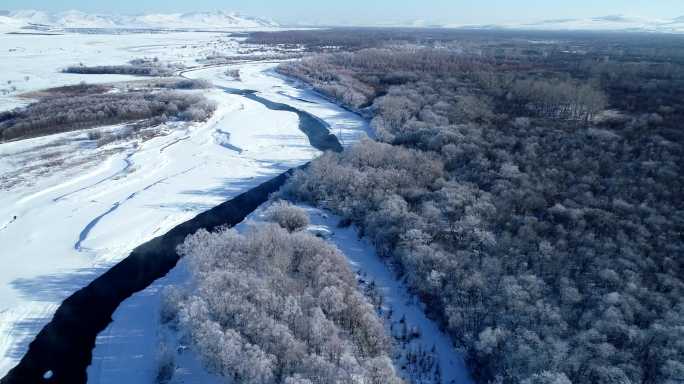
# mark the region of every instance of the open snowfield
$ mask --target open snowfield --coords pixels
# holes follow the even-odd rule
[[[162,234],[176,225],[290,168],[304,163],[318,154],[298,127],[298,116],[292,112],[273,111],[256,102],[215,89],[206,94],[218,103],[218,111],[208,123],[186,125],[170,124],[162,129],[166,134],[146,141],[128,141],[97,148],[84,130],[0,145],[0,270],[0,377],[13,367],[26,351],[29,342],[48,321],[60,302],[127,255],[135,246]],[[236,43],[210,33],[40,36],[36,35],[4,35],[0,37],[0,51],[19,46],[23,49],[0,61],[0,81],[29,79],[20,85],[22,92],[75,83],[85,78],[89,83],[127,80],[126,76],[70,75],[57,73],[62,66],[80,62],[91,64],[117,64],[142,56],[157,56],[162,60],[181,60],[190,65],[217,44],[228,46]],[[365,133],[366,124],[358,117],[305,91],[301,91],[267,72],[276,64],[243,64],[242,69],[244,84],[232,84],[236,87],[258,89],[263,97],[292,105],[325,120],[350,143]],[[226,68],[188,73],[226,85],[219,77]],[[14,95],[2,100],[1,110],[22,103]],[[155,317],[151,307],[143,316]],[[292,98],[308,99],[315,103],[297,101]]]
[[[7,110],[19,105],[25,104],[29,101],[15,97],[23,93],[53,87],[76,84],[82,81],[90,83],[103,83],[136,79],[132,76],[112,75],[88,75],[61,73],[61,69],[71,65],[115,65],[124,64],[133,59],[145,57],[158,57],[160,61],[192,65],[196,65],[195,60],[203,58],[219,49],[223,52],[237,51],[237,42],[224,34],[214,33],[189,33],[144,33],[111,35],[105,34],[62,34],[58,35],[0,34],[0,111]]]

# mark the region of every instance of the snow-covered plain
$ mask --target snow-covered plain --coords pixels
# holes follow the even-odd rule
[[[135,246],[162,234],[176,225],[294,166],[300,165],[318,155],[298,127],[298,117],[295,113],[270,110],[259,103],[215,89],[206,92],[219,106],[211,121],[200,124],[170,124],[162,129],[165,134],[146,141],[134,140],[115,143],[98,148],[84,130],[0,145],[0,276],[0,377],[13,367],[24,354],[30,341],[47,322],[60,302],[127,255]],[[209,33],[171,33],[167,34],[30,36],[26,35],[7,35],[0,37],[0,51],[9,46],[24,49],[0,63],[0,82],[30,76],[21,86],[23,91],[76,83],[81,80],[105,82],[130,79],[125,77],[67,75],[58,73],[59,67],[81,61],[94,64],[114,64],[143,56],[157,56],[162,60],[182,61],[189,65],[219,46],[225,51],[237,45],[226,36]],[[254,65],[247,63],[240,66],[245,84],[232,84],[237,87],[258,89],[263,97],[290,104],[324,119],[350,142],[364,134],[366,125],[360,118],[306,91],[298,90],[279,77],[269,75],[276,63]],[[198,71],[186,74],[209,79],[225,86],[220,67],[212,71]],[[21,103],[14,93],[2,101],[0,111]],[[295,101],[305,98],[314,102]],[[147,311],[143,316],[155,316]]]
[[[0,112],[26,103],[30,101],[19,97],[23,93],[53,87],[74,84],[84,81],[88,83],[104,83],[136,79],[135,77],[118,75],[89,75],[61,73],[61,69],[81,63],[88,65],[113,65],[124,64],[133,59],[145,57],[157,57],[160,61],[188,65],[196,65],[196,60],[201,59],[217,51],[237,53],[238,43],[224,34],[191,32],[157,33],[111,34],[79,34],[69,33],[57,35],[0,34]]]

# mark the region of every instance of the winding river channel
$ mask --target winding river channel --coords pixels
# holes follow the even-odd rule
[[[177,263],[180,257],[176,251],[177,246],[189,235],[200,229],[212,230],[220,226],[233,226],[239,223],[268,199],[269,195],[278,190],[292,173],[291,169],[175,227],[165,234],[136,247],[130,255],[63,301],[48,324],[44,327],[30,344],[27,352],[16,367],[11,370],[0,382],[1,384],[28,383],[56,383],[75,384],[87,382],[86,368],[90,365],[97,335],[112,321],[112,314],[124,300],[147,287],[156,280],[166,275]],[[341,151],[342,147],[336,136],[330,133],[329,125],[317,117],[286,104],[273,102],[258,95],[256,91],[224,88],[225,92],[243,97],[259,103],[272,110],[296,113],[299,119],[299,128],[308,138],[311,146],[322,151]],[[116,210],[121,203],[116,203],[101,216],[94,219],[91,228],[104,216]],[[74,247],[80,248],[90,229],[86,227]]]

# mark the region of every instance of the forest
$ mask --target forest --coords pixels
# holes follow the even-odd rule
[[[333,100],[370,118],[375,140],[367,139],[339,154],[327,153],[293,176],[282,193],[292,199],[305,201],[335,212],[361,228],[360,235],[370,237],[380,254],[395,267],[452,337],[455,347],[462,348],[475,380],[482,383],[564,384],[569,383],[612,383],[675,384],[684,380],[684,244],[683,156],[684,83],[684,47],[681,36],[656,39],[647,35],[549,35],[541,41],[487,34],[472,39],[440,36],[401,42],[405,34],[373,40],[373,46],[360,46],[346,34],[336,40],[334,34],[295,32],[254,34],[251,40],[309,46],[312,51],[324,44],[338,48],[281,65],[278,72],[298,79]]]
[[[113,87],[85,84],[56,88],[36,93],[39,100],[26,106],[0,113],[0,142],[42,136],[56,133],[116,124],[136,122],[143,125],[158,124],[171,120],[190,121],[204,121],[212,115],[215,108],[214,104],[200,94],[181,90],[205,88],[206,84],[200,81],[179,80],[177,81],[158,81],[130,88],[122,86],[120,92],[109,92]]]
[[[182,287],[169,287],[166,293],[162,313],[163,322],[178,331],[191,345],[211,372],[224,377],[230,382],[252,384],[284,383],[289,384],[354,383],[379,384],[400,384],[390,358],[390,342],[373,307],[357,289],[355,277],[340,250],[304,230],[308,224],[307,212],[285,202],[275,202],[266,213],[267,222],[255,225],[242,234],[230,228],[211,233],[202,230],[187,238],[179,250],[190,265],[192,283]],[[175,364],[171,357],[160,364],[158,382],[166,382],[171,379]]]

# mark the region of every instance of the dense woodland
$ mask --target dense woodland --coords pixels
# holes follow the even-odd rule
[[[561,38],[553,33],[546,40],[484,37],[398,44],[396,40],[376,41],[373,47],[319,55],[281,65],[279,72],[298,78],[333,99],[370,117],[378,141],[366,140],[340,154],[326,153],[306,170],[297,172],[283,193],[328,208],[359,225],[389,262],[394,264],[461,348],[478,383],[617,383],[672,384],[684,381],[684,207],[682,174],[684,134],[684,45],[681,37],[590,35]],[[336,42],[331,34],[311,36],[303,32],[258,35],[254,39],[317,46],[324,35],[327,44],[344,48],[346,37]]]
[[[184,91],[177,91],[172,89],[193,89],[205,87],[205,83],[187,80],[157,83],[111,93],[111,87],[84,84],[53,89],[45,91],[40,94],[39,100],[27,106],[0,113],[0,142],[34,137],[63,132],[100,126],[143,121],[143,125],[158,124],[171,120],[194,121],[204,121],[214,113],[215,105],[200,94]]]
[[[179,330],[211,371],[227,378],[228,382],[262,384],[277,383],[296,384],[351,383],[378,384],[398,384],[402,382],[396,375],[390,357],[390,342],[374,309],[358,291],[355,278],[342,254],[333,246],[303,230],[309,222],[305,211],[285,203],[275,203],[266,214],[273,223],[260,224],[241,234],[233,230],[222,230],[215,233],[201,231],[187,238],[180,250],[190,264],[192,284],[185,288],[173,288],[167,292],[162,314],[163,321]],[[169,380],[174,370],[174,361],[166,359],[160,367],[160,382]]]

